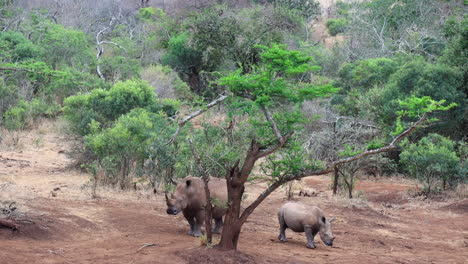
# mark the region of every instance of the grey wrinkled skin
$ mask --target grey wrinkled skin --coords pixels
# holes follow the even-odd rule
[[[204,210],[206,203],[206,198],[203,180],[199,178],[188,176],[181,181],[177,186],[175,192],[168,197],[166,193],[167,214],[176,215],[182,212],[190,226],[189,235],[197,237],[202,236],[202,228],[205,218],[205,214]],[[222,205],[227,203],[227,191],[225,179],[214,178],[210,177],[209,187],[210,191],[210,195],[213,200],[218,202],[212,203],[212,217],[215,221],[215,227],[212,232],[220,234],[223,223],[222,218],[226,211],[226,207]]]
[[[327,220],[322,210],[318,207],[305,205],[301,203],[287,202],[278,210],[278,217],[280,228],[279,240],[283,242],[287,242],[285,231],[288,228],[296,232],[304,232],[307,239],[307,247],[312,249],[316,248],[314,241],[315,234],[319,233],[321,240],[328,246],[332,246],[335,238],[332,232],[332,223],[334,219],[333,217]]]

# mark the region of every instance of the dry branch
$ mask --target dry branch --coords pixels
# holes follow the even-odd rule
[[[168,142],[167,144],[171,144],[175,142],[177,137],[180,133],[182,128],[187,122],[196,117],[207,111],[209,109],[215,106],[223,101],[229,97],[231,95],[226,91],[225,91],[219,95],[216,99],[209,103],[203,108],[197,110],[183,118],[182,120],[178,122],[178,126],[176,130],[176,131]]]
[[[262,105],[261,108],[267,120],[270,124],[275,135],[280,143],[284,143],[285,140],[281,134],[281,133],[276,123],[273,118],[271,113],[267,107]]]
[[[147,247],[153,246],[157,246],[159,244],[153,243],[146,243],[142,245],[137,251],[137,252]]]
[[[104,49],[103,44],[110,44],[116,46],[121,49],[127,54],[127,50],[122,46],[114,42],[110,41],[108,41],[100,40],[101,35],[106,31],[112,27],[116,19],[115,17],[112,17],[110,21],[108,26],[100,30],[96,35],[97,54],[96,55],[97,62],[97,66],[96,70],[100,78],[105,81],[105,78],[101,71],[99,61],[101,57],[104,52]]]

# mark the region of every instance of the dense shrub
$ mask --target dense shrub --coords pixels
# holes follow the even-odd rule
[[[156,132],[154,119],[159,119],[160,123],[166,118],[142,109],[135,109],[125,115],[122,115],[115,123],[113,127],[105,129],[99,132],[88,135],[85,139],[87,147],[97,156],[100,167],[105,171],[109,181],[114,184],[119,183],[122,188],[128,187],[129,182],[128,175],[138,166],[142,166],[146,156],[147,150],[152,138],[157,136]],[[95,122],[90,124],[95,130]],[[167,126],[167,120],[165,125]]]
[[[69,120],[74,130],[82,135],[88,134],[90,131],[89,123],[93,120],[103,127],[110,127],[113,122],[122,115],[127,113],[136,108],[147,108],[154,112],[162,110],[173,112],[173,103],[164,109],[164,102],[158,102],[151,86],[144,81],[134,79],[116,83],[110,90],[97,89],[93,90],[87,94],[82,94],[70,97],[65,100],[63,109],[65,117]]]
[[[122,56],[113,56],[111,57],[103,57],[100,61],[101,69],[103,76],[104,74],[105,79],[113,83],[117,81],[124,81],[133,78],[139,77],[140,68],[140,64],[136,59],[126,58]]]
[[[59,105],[53,103],[49,103],[42,100],[43,99],[35,98],[29,102],[22,100],[16,103],[17,104],[10,108],[4,113],[3,117],[3,121],[6,128],[10,130],[20,130],[32,125],[35,120],[40,117],[53,117],[57,115],[60,109]]]
[[[347,24],[348,23],[346,19],[342,18],[337,18],[339,19],[329,19],[326,24],[328,30],[331,36],[335,36],[340,33],[342,33],[345,31]]]
[[[377,92],[378,96],[374,99],[379,99],[381,95],[383,87],[387,82],[390,76],[398,70],[399,64],[397,61],[387,58],[377,58],[373,59],[370,59],[358,61],[359,62],[345,64],[339,71],[339,77],[335,84],[342,89],[332,99],[332,104],[337,105],[338,110],[343,114],[357,116],[368,110],[368,106],[364,107],[360,104],[361,98],[368,98]],[[364,103],[369,100],[365,100],[361,103]],[[372,92],[369,91],[375,88]]]
[[[396,117],[395,111],[399,101],[411,95],[420,96],[430,96],[436,100],[444,100],[457,103],[457,107],[449,111],[438,114],[437,117],[442,121],[430,128],[440,134],[449,135],[456,138],[461,137],[461,129],[466,121],[465,111],[466,111],[467,96],[460,90],[463,86],[463,74],[456,68],[441,64],[432,64],[419,59],[408,63],[399,68],[390,78],[383,91],[381,98],[378,102],[381,107],[378,114],[381,121],[385,124],[391,124]]]
[[[454,188],[460,181],[459,173],[460,171],[460,160],[457,156],[454,148],[455,143],[449,139],[437,134],[431,134],[416,143],[406,144],[403,151],[400,156],[401,162],[410,175],[415,178],[423,184],[423,190],[427,195],[435,191],[444,190],[448,187]]]
[[[1,61],[6,62],[17,62],[21,61],[36,58],[42,55],[41,48],[35,45],[28,39],[18,32],[7,31],[5,32],[0,32],[0,50],[2,50],[0,57]]]
[[[348,91],[352,89],[356,89],[364,92],[376,85],[382,85],[386,83],[391,75],[397,71],[399,65],[397,61],[389,58],[376,58],[374,59],[370,59],[358,61],[359,62],[345,64],[339,72],[339,80],[337,83],[340,87],[344,88],[344,91]]]
[[[32,40],[43,49],[44,53],[43,60],[55,69],[65,66],[73,67],[77,69],[85,69],[90,66],[90,64],[94,63],[94,58],[92,50],[89,45],[88,37],[84,32],[69,28],[67,28],[62,25],[46,21],[43,26],[36,28],[31,37]]]

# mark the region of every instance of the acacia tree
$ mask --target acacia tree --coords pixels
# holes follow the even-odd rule
[[[326,174],[332,172],[336,166],[354,161],[367,156],[389,151],[395,148],[398,142],[410,134],[418,127],[428,122],[428,114],[437,110],[445,110],[454,106],[442,107],[443,101],[436,102],[428,97],[421,98],[411,97],[401,105],[407,109],[398,113],[399,117],[394,136],[388,145],[383,145],[377,148],[363,151],[351,157],[336,160],[324,165],[319,162],[306,160],[301,146],[295,133],[301,128],[302,117],[298,106],[302,101],[316,97],[325,97],[337,90],[330,85],[320,86],[315,86],[309,83],[301,82],[299,76],[317,69],[312,63],[312,58],[295,51],[286,50],[285,46],[275,45],[269,48],[261,46],[261,64],[248,74],[243,74],[241,70],[236,71],[225,77],[221,78],[219,84],[227,87],[228,91],[202,109],[198,110],[179,121],[179,128],[174,135],[172,141],[176,137],[185,123],[204,112],[208,109],[230,97],[238,101],[244,101],[244,107],[255,110],[263,115],[264,119],[261,123],[257,119],[254,126],[256,130],[244,158],[238,160],[226,168],[226,175],[228,195],[228,207],[218,248],[222,250],[237,250],[238,239],[243,225],[258,205],[276,189],[287,182],[309,176]],[[267,156],[265,167],[269,170],[269,186],[249,205],[241,212],[241,203],[245,188],[245,184],[258,160]],[[417,120],[405,129],[403,117],[409,117]]]

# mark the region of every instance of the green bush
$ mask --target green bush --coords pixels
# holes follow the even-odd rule
[[[5,32],[0,32],[0,48],[3,52],[0,54],[0,58],[4,62],[17,62],[35,58],[41,56],[41,50],[38,46],[34,45],[31,41],[18,32],[7,31]]]
[[[464,92],[468,94],[468,26],[468,17],[464,16],[466,17],[462,21],[458,21],[455,19],[449,19],[445,26],[445,36],[449,39],[449,43],[446,46],[441,57],[439,57],[439,62],[456,67],[463,72],[464,76]]]
[[[360,91],[365,91],[376,85],[381,85],[386,83],[391,75],[398,70],[398,62],[389,58],[376,58],[374,59],[370,59],[358,61],[359,62],[345,64],[339,72],[339,79],[338,84],[345,89],[345,91],[352,89],[357,89]]]
[[[17,87],[13,85],[9,85],[4,82],[3,78],[0,77],[0,120],[7,109],[16,102],[18,96]]]
[[[164,118],[143,109],[135,109],[127,114],[120,117],[112,128],[105,129],[100,132],[86,136],[85,138],[86,146],[96,155],[101,166],[107,173],[105,174],[110,177],[109,180],[114,184],[119,183],[122,188],[127,187],[129,180],[128,176],[137,164],[142,164],[145,158],[146,151],[151,141],[151,138],[156,136],[154,128],[154,123],[152,119],[157,118]]]
[[[95,74],[84,72],[80,72],[75,69],[71,68],[67,68],[62,70],[62,77],[53,78],[43,85],[38,90],[37,94],[43,97],[49,98],[54,101],[60,104],[63,104],[64,99],[70,96],[78,94],[79,92],[84,93],[88,92],[91,90],[100,88],[101,89],[109,89],[112,84],[106,83]]]
[[[377,91],[369,92],[374,89],[381,90],[383,86],[387,83],[390,76],[398,70],[399,64],[397,61],[389,58],[377,58],[373,59],[362,60],[357,62],[345,64],[339,71],[339,77],[335,84],[342,89],[332,99],[332,104],[337,106],[338,110],[343,114],[351,115],[355,116],[367,111],[367,108],[362,108],[362,105],[358,102],[366,103],[369,97],[375,97],[373,95],[378,92],[379,96],[377,97],[379,100],[381,92]]]
[[[103,74],[106,80],[113,82],[119,81],[123,81],[128,79],[135,78],[139,77],[140,67],[138,60],[124,57],[122,56],[113,56],[109,57],[103,57],[100,62],[102,74]]]
[[[18,104],[10,108],[5,112],[3,116],[5,128],[6,128],[13,131],[17,130],[21,130],[25,127],[26,123],[27,110],[27,106],[26,102],[22,101],[21,100]]]
[[[167,105],[163,102],[158,101],[152,88],[147,82],[137,79],[133,79],[122,82],[118,82],[110,90],[97,89],[93,90],[87,94],[81,94],[69,97],[65,100],[63,110],[65,118],[69,120],[73,129],[81,135],[86,135],[91,131],[89,125],[93,119],[103,127],[111,127],[113,122],[121,116],[136,108],[145,108],[153,112],[163,111],[169,114],[174,114],[174,104]]]
[[[335,36],[340,33],[343,33],[345,30],[348,23],[346,19],[342,18],[337,18],[339,19],[329,19],[326,24],[326,26],[331,36]]]
[[[411,95],[420,97],[429,96],[435,100],[445,100],[448,102],[454,102],[458,104],[456,108],[436,115],[441,121],[430,128],[440,134],[449,135],[456,138],[459,137],[464,123],[466,123],[465,108],[467,97],[461,90],[463,86],[463,75],[461,71],[456,68],[441,64],[432,64],[419,59],[408,63],[399,68],[390,78],[383,91],[379,104],[381,107],[378,114],[381,121],[385,124],[391,124],[396,117],[395,109],[398,107],[399,101]]]
[[[62,25],[46,21],[44,28],[36,29],[30,37],[43,49],[44,53],[43,60],[56,69],[60,67],[67,66],[85,70],[87,66],[94,63],[94,54],[89,44],[88,37],[84,32],[65,27]]]
[[[97,169],[105,172],[105,183],[119,184],[121,188],[126,188],[131,181],[131,177],[147,177],[154,186],[160,183],[166,179],[175,175],[186,175],[187,161],[189,158],[186,145],[186,142],[181,142],[177,148],[173,145],[167,144],[175,129],[167,118],[165,114],[161,113],[153,113],[139,107],[118,118],[113,127],[104,129],[100,132],[95,122],[91,122],[92,133],[85,137],[86,146],[96,158]],[[178,174],[176,170],[177,166],[181,167]],[[178,151],[179,155],[174,154]]]
[[[202,53],[190,46],[189,41],[189,34],[183,33],[170,38],[168,44],[167,53],[162,58],[162,63],[170,66],[176,71],[189,74],[194,70],[199,71],[203,68],[203,62]]]
[[[31,125],[37,118],[42,117],[53,117],[57,115],[60,109],[60,107],[55,103],[49,103],[42,100],[43,99],[35,98],[29,102],[22,100],[18,101],[15,106],[10,108],[3,114],[3,118],[4,126],[9,130],[21,130]]]
[[[460,160],[457,156],[454,148],[455,143],[449,139],[437,134],[431,134],[423,138],[418,142],[404,145],[404,149],[400,156],[401,162],[410,175],[415,178],[423,184],[423,192],[429,194],[435,191],[444,190],[448,187],[454,188],[460,181],[459,175],[460,169]]]

